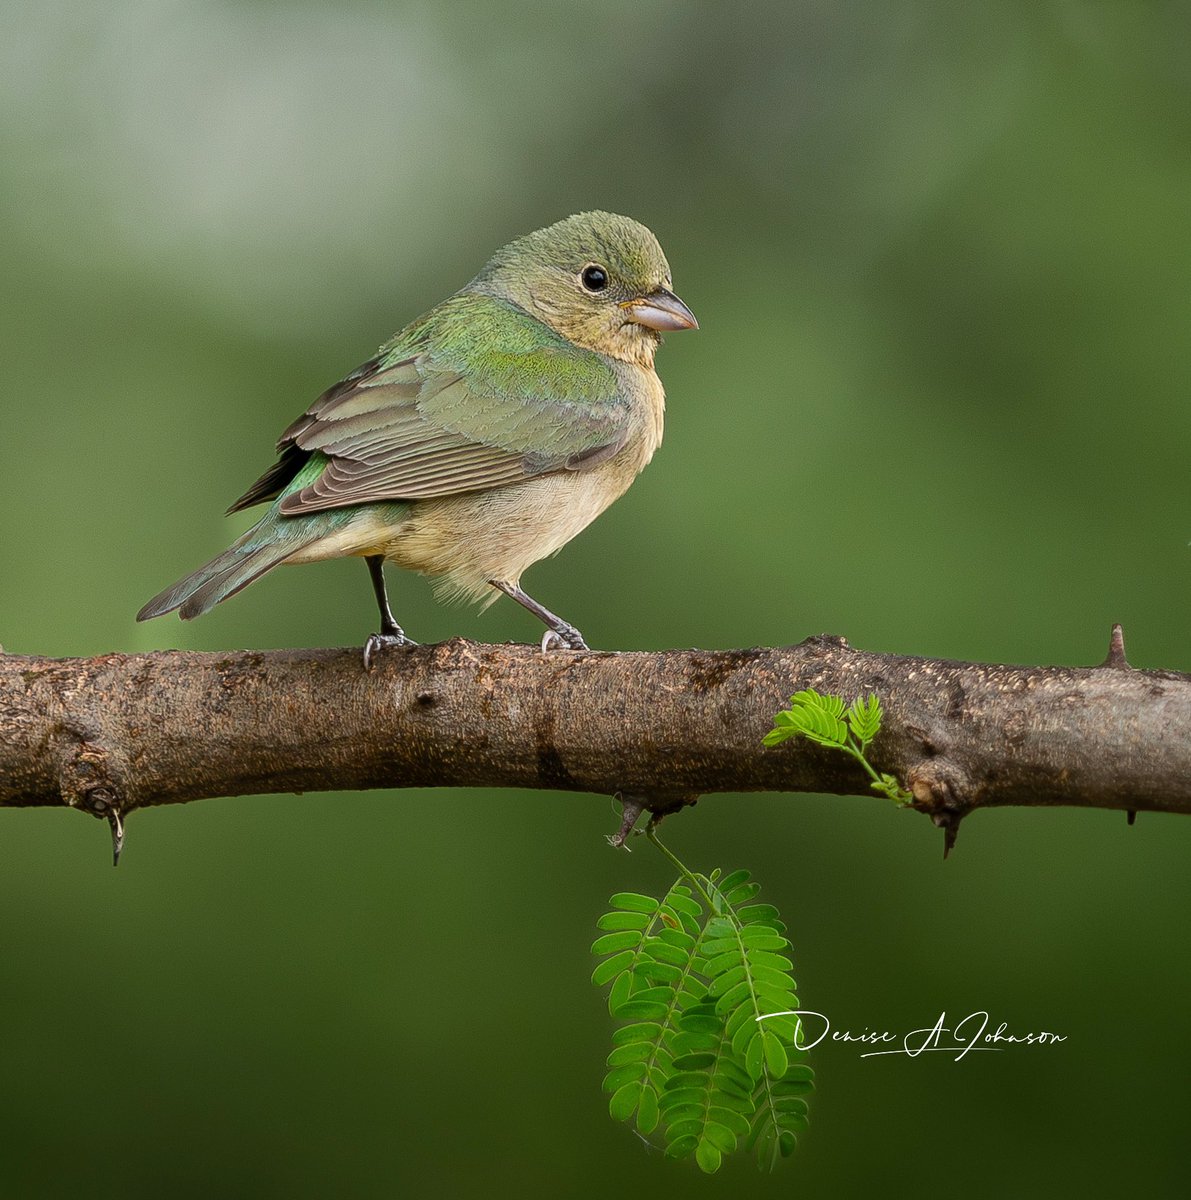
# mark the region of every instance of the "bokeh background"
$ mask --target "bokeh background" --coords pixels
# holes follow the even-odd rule
[[[586,207],[625,211],[655,228],[702,331],[672,338],[658,360],[670,397],[666,445],[627,497],[527,582],[602,648],[749,647],[833,631],[868,649],[1014,662],[1097,663],[1118,620],[1136,665],[1191,669],[1191,496],[1188,492],[1191,77],[1187,5],[1066,0],[536,4],[235,3],[225,0],[0,3],[0,336],[3,340],[0,642],[18,654],[360,644],[375,615],[363,567],[348,561],[277,572],[196,624],[132,622],[145,598],[222,548],[247,522],[220,514],[272,459],[273,438],[308,402],[406,321],[462,284],[508,238]],[[1064,1032],[1063,1046],[950,1059],[862,1060],[852,1047],[821,1048],[811,1127],[795,1160],[766,1178],[744,1157],[708,1181],[609,1121],[599,1087],[610,1021],[589,979],[592,925],[612,890],[665,886],[668,868],[646,845],[618,855],[602,841],[617,821],[608,799],[547,793],[397,792],[219,800],[134,815],[122,867],[111,871],[106,827],[67,812],[0,812],[0,1193],[9,1196],[389,1196],[415,1185],[458,1195],[1108,1196],[1182,1194],[1186,1178],[1189,821],[1041,809],[977,814],[947,863],[930,823],[877,800],[780,795],[711,797],[673,823],[669,842],[697,867],[749,865],[789,920],[803,1001],[841,1027],[907,1030],[984,1008],[1014,1029]],[[393,578],[396,611],[415,638],[537,639],[533,621],[504,600],[483,615],[436,606],[425,580]]]

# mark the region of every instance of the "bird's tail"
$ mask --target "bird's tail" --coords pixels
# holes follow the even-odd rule
[[[206,613],[218,603],[240,591],[273,567],[318,538],[320,531],[310,529],[306,522],[283,525],[271,511],[223,553],[157,595],[141,608],[136,619],[142,621],[160,616],[177,609],[182,619],[191,619]]]

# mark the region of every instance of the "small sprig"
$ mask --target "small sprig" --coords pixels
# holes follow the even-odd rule
[[[872,693],[866,698],[857,697],[849,706],[840,696],[819,693],[812,687],[791,695],[788,708],[774,715],[774,728],[763,737],[763,745],[774,746],[792,737],[803,737],[818,744],[837,748],[855,757],[871,778],[870,788],[900,804],[910,803],[914,798],[893,775],[875,770],[866,758],[866,750],[880,731],[883,715],[879,697]]]
[[[693,1157],[701,1171],[712,1174],[740,1145],[755,1151],[760,1165],[771,1167],[794,1152],[798,1134],[805,1129],[813,1073],[798,1042],[797,999],[787,931],[774,905],[756,902],[759,888],[747,871],[695,873],[658,840],[655,822],[645,834],[680,873],[661,900],[638,893],[618,893],[611,898],[612,910],[600,918],[593,953],[601,959],[591,978],[599,988],[609,984],[608,1009],[618,1022],[604,1082],[613,1119],[634,1122],[643,1138],[661,1128],[668,1158]]]

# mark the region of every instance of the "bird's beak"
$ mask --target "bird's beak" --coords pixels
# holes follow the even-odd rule
[[[659,331],[668,331],[698,328],[698,323],[693,313],[680,299],[666,288],[661,287],[645,296],[622,302],[620,307],[625,311],[629,320],[640,325]]]

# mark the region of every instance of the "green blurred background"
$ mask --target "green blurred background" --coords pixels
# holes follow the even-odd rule
[[[397,327],[460,285],[508,238],[590,206],[631,213],[657,231],[702,331],[672,338],[658,362],[670,396],[666,445],[627,497],[527,583],[603,648],[748,647],[833,631],[866,649],[1015,662],[1096,663],[1120,620],[1135,664],[1190,669],[1191,499],[1188,494],[1191,77],[1187,4],[986,0],[982,5],[918,2],[423,4],[5,1],[0,7],[0,172],[4,447],[0,641],[19,654],[360,644],[375,619],[363,566],[347,561],[277,572],[196,624],[132,622],[144,599],[221,548],[248,522],[220,514],[267,464],[278,431]],[[985,1008],[1015,1031],[1059,1030],[1063,1046],[974,1057],[864,1060],[850,1047],[821,1048],[811,1127],[794,1162],[765,1178],[744,1157],[708,1181],[609,1121],[599,1087],[610,1022],[589,980],[592,925],[612,890],[665,886],[669,871],[647,845],[619,855],[603,844],[617,820],[607,799],[543,793],[400,792],[221,800],[136,814],[118,873],[102,825],[65,812],[4,811],[0,889],[0,1194],[7,1196],[386,1196],[415,1185],[462,1195],[1052,1196],[1184,1193],[1186,1176],[1189,821],[1142,814],[1024,810],[977,814],[946,865],[933,827],[878,800],[769,795],[712,797],[672,823],[670,844],[697,867],[749,865],[790,922],[803,1001],[841,1027],[904,1030]],[[483,615],[436,606],[424,580],[393,574],[396,612],[417,639],[536,640],[538,627],[506,600]]]

